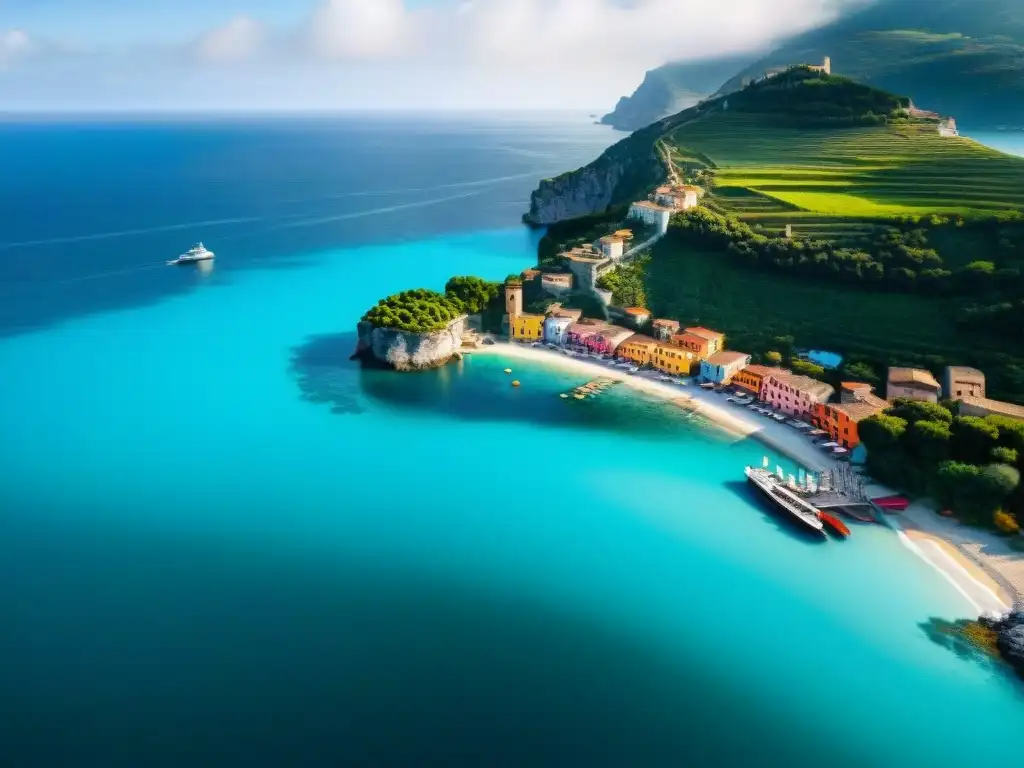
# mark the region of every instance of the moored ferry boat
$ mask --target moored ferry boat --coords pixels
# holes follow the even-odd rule
[[[772,505],[776,509],[784,513],[804,528],[812,531],[820,535],[825,536],[824,526],[815,507],[784,486],[774,474],[763,468],[756,468],[747,466],[745,471],[748,481],[758,489]]]

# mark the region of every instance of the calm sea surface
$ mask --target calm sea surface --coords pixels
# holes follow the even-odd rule
[[[512,391],[498,358],[480,358],[420,376],[365,372],[348,361],[358,316],[381,295],[414,286],[440,288],[452,273],[498,278],[532,263],[536,237],[516,224],[535,180],[587,162],[616,136],[582,119],[508,118],[449,121],[429,118],[258,122],[7,125],[0,131],[0,553],[0,763],[6,768],[64,766],[611,765],[962,765],[1019,759],[1024,693],[1002,670],[933,640],[928,622],[967,614],[965,599],[885,529],[857,527],[847,543],[807,541],[762,508],[739,479],[766,451],[752,440],[737,444],[676,410],[615,389],[597,401],[565,403],[556,395],[581,381],[564,372],[514,363],[524,387]],[[200,238],[219,255],[210,273],[162,265]]]

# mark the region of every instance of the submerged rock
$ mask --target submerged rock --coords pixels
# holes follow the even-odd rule
[[[1013,666],[1020,675],[1024,678],[1024,612],[1018,611],[998,619],[988,619],[983,622],[998,633],[996,644],[999,651],[1003,658]]]

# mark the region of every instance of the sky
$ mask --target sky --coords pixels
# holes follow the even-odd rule
[[[667,61],[764,50],[783,38],[833,19],[842,6],[865,0],[0,0],[0,111],[296,110],[421,109],[606,109],[638,85],[646,71]]]

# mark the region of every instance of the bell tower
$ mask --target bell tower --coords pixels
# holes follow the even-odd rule
[[[506,312],[511,320],[514,316],[523,315],[523,288],[521,283],[506,283],[505,288]]]

